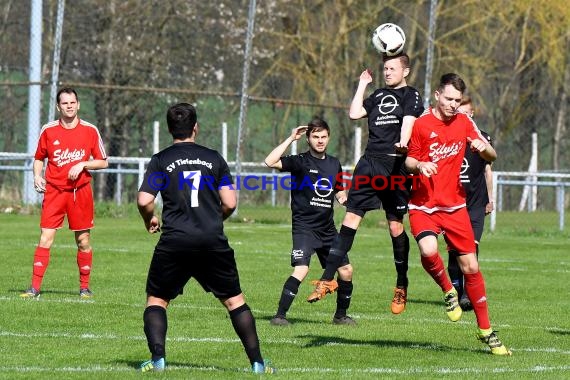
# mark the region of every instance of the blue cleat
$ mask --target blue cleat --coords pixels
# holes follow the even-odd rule
[[[157,360],[149,360],[142,363],[141,363],[140,367],[140,371],[143,372],[149,372],[153,371],[156,372],[160,372],[165,370],[165,358],[161,358]]]
[[[252,366],[252,372],[256,374],[272,374],[276,373],[276,368],[272,367],[269,361],[265,360],[263,363],[255,362]]]

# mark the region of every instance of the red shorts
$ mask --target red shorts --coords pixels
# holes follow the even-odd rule
[[[93,228],[94,212],[94,208],[92,191],[90,183],[86,184],[75,190],[61,190],[47,183],[42,205],[42,211],[40,225],[41,228],[58,229],[63,226],[64,215],[67,215],[68,222],[70,230],[76,231],[87,230]]]
[[[449,248],[453,249],[461,254],[476,252],[474,236],[470,221],[469,215],[466,208],[464,207],[453,212],[435,211],[432,215],[419,210],[410,210],[409,215],[411,230],[414,237],[424,232],[432,232],[438,235],[443,234]]]

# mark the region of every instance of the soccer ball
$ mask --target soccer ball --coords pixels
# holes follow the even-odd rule
[[[377,27],[372,34],[372,42],[376,50],[382,54],[386,54],[388,56],[393,56],[399,54],[403,51],[406,39],[405,34],[401,28],[397,25],[392,23],[386,23]]]

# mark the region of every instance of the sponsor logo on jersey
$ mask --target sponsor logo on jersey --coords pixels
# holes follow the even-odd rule
[[[86,154],[84,149],[75,149],[71,151],[67,148],[64,150],[59,149],[54,151],[54,155],[53,162],[59,167],[61,167],[72,162],[78,161],[82,161]]]
[[[430,138],[434,138],[439,136],[433,131],[432,131],[429,137]]]
[[[435,163],[441,160],[458,154],[463,146],[463,142],[454,142],[449,145],[447,143],[441,144],[438,141],[430,145],[430,150],[429,157],[431,157],[431,161]]]
[[[304,254],[304,251],[302,249],[294,250],[296,249],[292,250],[292,254],[293,258],[298,259],[302,258]]]
[[[398,106],[399,105],[396,98],[392,95],[387,95],[382,98],[378,106],[379,111],[382,115],[391,114]]]
[[[460,172],[460,182],[465,183],[469,183],[470,181],[468,173],[468,171],[470,167],[468,160],[464,157]]]
[[[56,139],[53,143],[53,145],[58,146],[56,145],[60,145],[60,144],[59,140]]]

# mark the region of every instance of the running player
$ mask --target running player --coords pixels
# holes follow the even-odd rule
[[[170,302],[183,292],[184,285],[194,277],[206,292],[211,292],[227,309],[233,327],[240,339],[251,364],[253,373],[271,373],[275,370],[262,359],[254,317],[242,293],[233,249],[229,245],[223,229],[223,221],[233,213],[237,202],[236,193],[227,163],[218,152],[195,143],[198,127],[196,111],[192,104],[180,103],[169,108],[167,112],[168,129],[173,138],[173,145],[152,156],[139,190],[137,204],[148,233],[163,231],[154,251],[148,274],[146,289],[147,301],[143,317],[145,333],[152,359],[141,363],[141,372],[165,370],[167,319],[166,310]],[[163,200],[162,217],[162,227],[154,212],[156,195],[160,191]]]
[[[361,73],[359,83],[352,101],[349,114],[351,119],[368,118],[369,137],[366,149],[356,166],[348,196],[347,210],[338,235],[328,257],[325,271],[317,283],[314,291],[308,298],[308,302],[315,302],[323,298],[326,294],[336,291],[336,285],[332,280],[335,272],[345,256],[351,249],[357,229],[366,212],[383,207],[385,212],[393,248],[393,255],[397,276],[391,308],[392,313],[399,314],[404,311],[407,303],[409,239],[404,229],[403,221],[409,197],[409,184],[402,185],[400,181],[407,176],[404,166],[405,155],[413,124],[416,119],[423,111],[422,98],[416,89],[407,85],[406,77],[410,74],[410,61],[407,53],[394,56],[383,56],[383,67],[385,87],[375,90],[367,99],[363,98],[367,87],[372,81],[372,74],[367,70]],[[382,189],[374,186],[371,179],[378,176],[384,178],[389,185]],[[393,186],[396,176],[400,185]],[[368,177],[368,183],[361,180]]]
[[[463,313],[458,302],[457,292],[446,273],[443,261],[438,251],[438,235],[442,233],[448,245],[458,253],[458,261],[465,278],[465,290],[472,304],[479,328],[478,338],[489,346],[494,355],[512,355],[501,342],[490,324],[484,278],[481,273],[475,254],[474,237],[465,203],[465,193],[459,179],[460,171],[466,147],[470,142],[470,148],[489,163],[496,159],[496,153],[494,149],[480,133],[472,119],[466,115],[456,112],[466,88],[464,81],[456,74],[450,73],[442,76],[435,94],[436,104],[421,115],[415,122],[409,146],[409,152],[405,164],[407,169],[412,173],[419,176],[413,183],[409,206],[411,231],[417,242],[420,251],[422,266],[440,287],[443,292],[447,315],[451,321],[458,321]]]
[[[90,241],[90,230],[94,225],[94,204],[91,186],[91,170],[108,168],[107,156],[98,129],[92,124],[78,118],[80,105],[77,93],[73,88],[61,88],[57,94],[57,108],[61,118],[42,126],[33,164],[34,186],[36,191],[44,194],[40,223],[41,231],[39,242],[34,252],[33,269],[31,285],[24,293],[19,295],[23,298],[38,298],[44,276],[50,261],[50,252],[57,230],[63,226],[64,217],[67,216],[69,227],[74,232],[77,248],[77,262],[79,273],[79,296],[83,299],[93,298],[93,294],[89,287],[93,253]],[[47,167],[43,178],[44,160],[47,160]]]
[[[491,213],[493,209],[492,194],[492,175],[491,162],[486,161],[467,147],[465,152],[460,179],[466,194],[466,205],[470,218],[475,238],[476,250],[477,259],[479,254],[479,243],[483,234],[485,217],[487,214]],[[448,260],[448,274],[453,285],[458,292],[459,303],[463,311],[467,311],[472,310],[472,306],[467,295],[464,291],[464,278],[457,261],[457,252],[450,250]],[[474,110],[471,98],[468,96],[464,96],[457,110],[467,115],[472,118],[474,114]],[[485,131],[480,131],[487,141],[492,144],[490,136]]]
[[[337,233],[334,223],[334,198],[342,205],[346,200],[345,191],[337,191],[337,180],[342,171],[341,165],[338,159],[326,153],[330,135],[330,129],[327,123],[319,118],[314,118],[308,125],[295,128],[289,137],[279,145],[266,157],[265,162],[268,167],[292,173],[291,199],[293,247],[291,253],[291,264],[294,268],[292,275],[285,281],[275,316],[270,322],[274,325],[289,325],[286,314],[298,292],[299,286],[308,274],[311,257],[315,252],[323,268],[332,243]],[[338,279],[337,308],[333,318],[333,324],[355,325],[355,321],[347,315],[353,290],[352,279],[352,267],[346,254],[338,270]],[[309,148],[307,152],[297,155],[282,156],[292,142],[300,139],[305,134]]]

